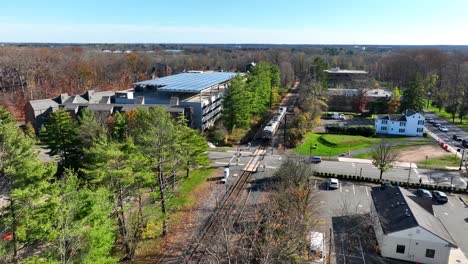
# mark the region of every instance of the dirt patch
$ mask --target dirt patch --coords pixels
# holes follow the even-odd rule
[[[435,158],[443,156],[450,155],[450,153],[444,150],[440,147],[435,145],[427,145],[423,146],[417,146],[405,148],[401,150],[398,151],[398,156],[397,160],[399,161],[408,162],[417,162],[426,160],[426,156],[429,159]]]
[[[221,188],[216,188],[220,185],[210,179],[218,177],[221,172],[215,169],[206,182],[205,182],[192,192],[192,196],[195,197],[197,202],[193,205],[185,208],[179,212],[177,223],[170,225],[168,237],[163,238],[159,238],[143,241],[133,261],[127,263],[137,264],[150,263],[179,263],[183,262],[183,255],[192,239],[197,234],[216,203],[216,199],[220,196]]]

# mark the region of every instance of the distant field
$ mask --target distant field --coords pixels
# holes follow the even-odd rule
[[[324,134],[308,133],[305,138],[304,143],[296,148],[296,152],[300,154],[311,154],[321,156],[334,156],[351,151],[366,148],[373,146],[377,144],[381,141],[381,138],[370,138],[361,136],[357,136],[334,134]],[[400,141],[406,138],[390,138],[389,141]],[[311,150],[311,146],[317,145],[317,148]]]
[[[429,103],[429,107],[427,108],[426,109],[430,111],[444,119],[450,122],[452,122],[451,114],[447,113],[445,109],[441,109],[440,113],[438,108],[433,106]],[[463,120],[461,123],[460,120],[457,116],[455,119],[455,124],[460,127],[466,130],[468,130],[468,118]],[[425,100],[425,106],[427,106],[427,100]]]

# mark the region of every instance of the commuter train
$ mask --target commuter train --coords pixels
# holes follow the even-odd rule
[[[285,115],[286,115],[287,109],[286,107],[280,107],[275,115],[268,123],[263,130],[262,137],[264,139],[271,140],[279,128],[282,121]]]

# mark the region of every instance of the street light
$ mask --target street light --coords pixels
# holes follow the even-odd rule
[[[464,150],[463,148],[462,155],[460,162],[459,170],[461,170],[463,165],[464,159],[465,148]],[[456,150],[459,152],[462,150],[458,149]]]

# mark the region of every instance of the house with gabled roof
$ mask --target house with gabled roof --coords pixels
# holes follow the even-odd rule
[[[439,264],[448,263],[450,254],[452,248],[457,248],[456,243],[441,221],[426,208],[417,197],[408,191],[399,187],[373,187],[371,191],[372,200],[371,211],[371,217],[379,246],[381,255],[388,258],[397,259],[419,263]]]
[[[384,134],[406,136],[423,136],[424,130],[425,121],[425,117],[419,113],[411,111],[407,111],[400,115],[381,115],[376,117],[375,122],[375,128],[377,134]]]

